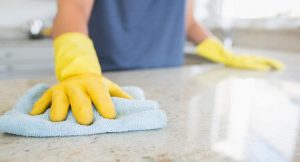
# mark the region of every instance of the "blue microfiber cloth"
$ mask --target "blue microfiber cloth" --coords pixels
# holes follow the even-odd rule
[[[38,84],[30,89],[17,103],[13,109],[0,117],[0,132],[18,135],[40,137],[63,136],[70,136],[87,135],[112,132],[120,132],[155,129],[161,128],[167,126],[167,118],[165,112],[159,109],[158,103],[154,101],[146,100],[145,99],[143,91],[137,87],[124,87],[123,89],[135,98],[131,100],[113,97],[113,101],[117,112],[117,119],[112,120],[103,118],[94,108],[94,123],[88,126],[79,125],[74,118],[70,110],[66,120],[62,122],[53,122],[49,121],[49,109],[43,114],[35,116],[27,115],[31,110],[33,105],[37,100],[49,86],[45,84]]]

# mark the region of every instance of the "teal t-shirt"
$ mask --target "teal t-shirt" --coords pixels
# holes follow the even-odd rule
[[[176,66],[182,65],[183,59],[183,47],[185,39],[185,25],[184,21],[185,11],[185,0],[96,0],[91,15],[89,23],[89,33],[94,43],[103,71],[114,70],[120,70],[144,68],[150,68]]]

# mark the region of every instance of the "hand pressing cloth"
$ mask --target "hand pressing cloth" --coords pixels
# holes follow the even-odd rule
[[[167,117],[164,111],[160,110],[157,102],[145,99],[143,91],[137,87],[123,87],[123,89],[133,97],[131,100],[113,97],[113,101],[117,114],[117,119],[109,119],[103,118],[94,108],[94,120],[92,124],[88,126],[78,124],[69,110],[66,120],[61,122],[51,122],[49,119],[49,108],[44,114],[40,115],[32,116],[28,114],[31,110],[35,102],[39,99],[43,92],[49,88],[49,86],[45,84],[38,84],[30,89],[17,103],[13,109],[0,117],[0,132],[24,136],[42,137],[65,136],[70,136],[89,135],[103,133],[122,132],[142,130],[148,130],[162,128],[167,125]]]

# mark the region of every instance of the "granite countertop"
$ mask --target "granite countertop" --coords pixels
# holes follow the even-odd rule
[[[148,131],[102,134],[97,135],[60,138],[35,138],[23,137],[6,134],[0,134],[0,161],[158,161],[162,162],[179,161],[199,161],[220,162],[251,161],[277,161],[284,162],[300,160],[299,139],[299,121],[300,117],[299,106],[299,92],[300,70],[299,66],[300,55],[284,55],[280,53],[271,55],[281,59],[287,64],[287,70],[280,72],[273,72],[265,73],[230,69],[219,65],[207,63],[199,65],[192,65],[175,68],[113,72],[105,73],[106,76],[121,85],[135,85],[144,89],[147,98],[159,101],[161,108],[168,114],[168,127],[161,129]],[[247,93],[252,90],[246,86],[241,86],[234,91],[227,87],[234,86],[228,83],[228,78],[254,78],[267,81],[266,88],[285,90],[284,96],[276,95],[277,91],[270,90],[263,99],[269,95],[285,99],[284,101],[293,103],[297,108],[281,106],[273,109],[269,107],[259,109],[249,106],[253,101],[243,97],[247,95],[251,97],[261,94]],[[0,81],[0,116],[9,110],[23,93],[36,83],[43,82],[51,84],[55,82],[54,76],[40,78],[4,80]],[[231,103],[236,103],[241,109],[236,109],[236,105]],[[254,81],[253,85],[261,83]]]

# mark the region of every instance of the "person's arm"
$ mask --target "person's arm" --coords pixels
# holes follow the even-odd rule
[[[195,20],[194,15],[194,0],[187,0],[186,27],[186,31],[188,39],[192,41],[193,43],[197,45],[195,53],[200,56],[204,57],[214,62],[221,63],[227,66],[236,68],[254,70],[263,70],[263,71],[272,69],[279,70],[284,68],[284,65],[280,62],[276,60],[264,57],[258,56],[245,56],[237,55],[227,49],[225,49],[221,42],[216,38],[207,30],[200,24]]]
[[[30,113],[32,115],[38,115],[43,113],[51,106],[49,119],[54,122],[62,121],[66,119],[68,112],[70,106],[72,110],[72,113],[79,124],[88,125],[93,122],[93,111],[92,102],[94,105],[98,112],[105,118],[112,119],[116,117],[115,109],[112,101],[111,96],[115,96],[125,98],[132,98],[117,85],[102,76],[101,69],[92,40],[88,36],[88,22],[93,4],[93,0],[58,0],[58,12],[55,19],[53,31],[55,63],[55,72],[59,83],[51,87],[46,91],[44,93],[34,105]]]
[[[93,6],[94,0],[58,0],[57,3],[57,14],[55,18],[53,27],[53,31],[52,35],[54,39],[58,36],[64,33],[73,32],[77,32],[82,33],[87,35],[88,33],[88,23],[91,12]]]
[[[206,39],[212,36],[213,35],[200,24],[195,20],[194,13],[194,0],[187,0],[186,9],[186,18],[185,23],[186,21],[186,28],[187,38],[195,44],[199,44],[200,43]]]

